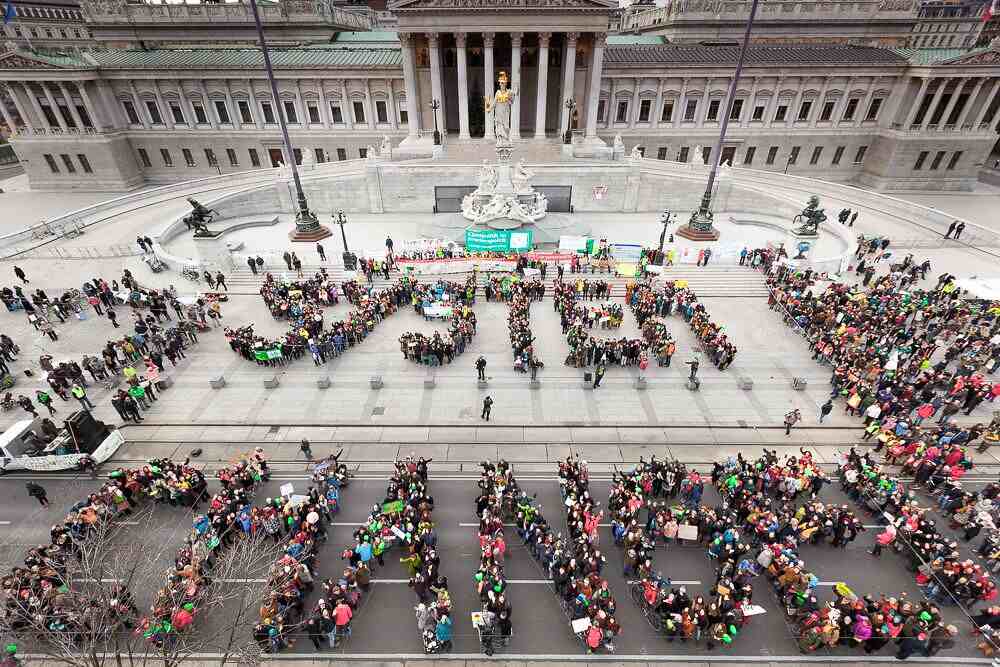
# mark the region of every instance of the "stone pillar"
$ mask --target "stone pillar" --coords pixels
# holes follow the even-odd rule
[[[812,118],[809,123],[809,128],[815,128],[822,113],[825,102],[825,98],[829,85],[830,77],[825,77],[817,100],[817,108],[814,112]],[[833,117],[831,114],[831,121]]]
[[[740,120],[740,127],[744,128],[748,127],[755,107],[755,101],[759,78],[754,76],[752,79],[751,91],[748,99],[745,101]]]
[[[650,118],[650,125],[652,129],[658,128],[661,114],[661,108],[663,100],[663,94],[664,82],[663,78],[658,78],[657,94]]]
[[[801,77],[798,80],[798,84],[796,94],[790,107],[787,116],[785,125],[788,127],[792,127],[797,120],[799,108],[802,97],[804,84],[807,82],[807,78]]]
[[[839,126],[842,117],[850,96],[851,90],[854,84],[854,79],[849,77],[845,84],[845,91],[835,107],[834,113],[832,117],[833,126],[835,127]]]
[[[774,116],[780,100],[781,88],[784,83],[784,79],[781,77],[777,77],[772,97],[769,101],[768,106],[765,112],[764,127],[771,128],[774,122]]]
[[[945,91],[949,78],[943,77],[938,79],[940,82],[922,121],[921,126],[921,131],[926,131],[934,115],[935,110],[939,106],[941,97],[942,97]]]
[[[539,44],[536,93],[536,112],[534,138],[539,139],[545,139],[546,108],[548,87],[547,82],[549,59],[549,48],[552,32],[542,32],[538,34]]]
[[[672,120],[672,128],[679,128],[682,121],[686,106],[686,98],[685,100],[689,78],[683,78],[677,105],[676,106]]]
[[[77,86],[88,115],[95,130],[99,131],[103,129],[104,123],[101,117],[99,116],[97,107],[94,104],[87,90],[86,81],[79,81]]]
[[[462,141],[471,139],[469,124],[468,87],[467,40],[467,33],[455,33],[457,64],[458,86],[459,137]]]
[[[947,124],[948,120],[954,109],[958,101],[958,99],[968,80],[968,77],[962,77],[957,84],[948,104],[945,109],[937,129],[938,132],[942,132]]]
[[[366,78],[364,81],[365,87],[365,96],[366,112],[368,115],[368,126],[372,131],[377,130],[377,114],[376,116],[374,101],[371,93],[370,84],[370,79]]]
[[[254,120],[256,130],[264,130],[264,123],[262,111],[258,107],[253,84],[253,81],[248,79],[246,81],[249,98],[249,102],[248,102],[252,117]]]
[[[595,33],[593,39],[593,46],[591,54],[591,70],[590,93],[587,105],[587,122],[586,137],[591,138],[597,138],[597,115],[600,92],[600,87],[603,65],[603,53],[607,37],[606,33]],[[609,114],[614,112],[609,109]]]
[[[6,103],[0,100],[0,112],[11,133],[16,135],[18,127],[8,110]]]
[[[511,89],[517,93],[514,97],[511,112],[511,140],[516,140],[520,139],[520,111],[521,107],[520,103],[521,97],[520,91],[521,85],[521,60],[523,33],[518,32],[510,33],[512,47],[511,58]]]
[[[491,32],[481,33],[484,45],[484,96],[492,101],[495,93],[494,52],[494,44],[495,34]],[[484,138],[489,141],[495,139],[495,125],[487,119]]]
[[[353,106],[349,97],[346,79],[342,79],[340,82],[342,106],[342,115],[348,130],[352,130],[354,126],[353,119]]]
[[[47,118],[44,114],[30,83],[24,83],[25,92],[34,111],[42,127],[48,130],[52,129]],[[38,84],[41,86],[44,88],[44,84]]]
[[[394,79],[386,79],[386,85],[388,93],[388,114],[393,130],[398,130],[399,127],[398,114],[394,90]]]
[[[1000,87],[1000,78],[994,84],[990,92],[984,100],[981,109],[977,115],[975,123],[973,125],[973,129],[978,129],[980,125],[984,122],[986,115],[997,92]]]
[[[408,120],[408,137],[414,139],[418,137],[420,129],[420,115],[418,85],[415,64],[415,37],[409,33],[400,33],[399,37],[402,47],[403,68]]]
[[[905,121],[902,127],[903,130],[909,130],[913,123],[919,110],[931,80],[930,78],[922,78],[919,90],[906,117]]]
[[[331,112],[328,98],[326,97],[325,86],[326,81],[323,79],[317,79],[319,99],[321,120],[325,130],[330,130],[332,119],[330,118]]]
[[[229,79],[224,79],[226,100],[231,123],[237,131],[242,129],[242,120],[241,115],[232,94],[231,84]]]
[[[564,134],[571,129],[572,119],[571,110],[565,106],[566,100],[575,99],[575,64],[577,44],[579,36],[579,32],[570,32],[565,34],[566,38],[562,92],[560,99],[561,111],[560,131]]]
[[[113,129],[128,127],[128,121],[123,116],[123,111],[119,102],[116,97],[112,88],[105,80],[99,80],[96,82],[99,95],[107,110]],[[181,94],[183,98],[183,88],[181,88]]]
[[[633,79],[633,93],[630,107],[629,122],[629,128],[634,129],[639,116],[640,94],[640,88],[642,79],[637,77],[638,78]]]
[[[203,97],[203,103],[206,115],[213,129],[218,131],[219,127],[211,102],[204,80],[199,79],[198,84]],[[283,114],[284,112],[282,99],[278,98],[274,102],[277,107],[276,113]]]
[[[857,118],[855,119],[854,126],[856,128],[860,127],[867,115],[867,112],[872,100],[875,87],[879,77],[871,77],[866,94],[861,104]]]
[[[696,120],[698,127],[703,127],[706,120],[707,120],[710,103],[710,94],[711,84],[713,80],[711,77],[708,77],[705,84],[702,97],[703,102],[702,107],[697,115]]]
[[[59,125],[64,132],[68,130],[68,126],[65,121],[48,86],[44,81],[41,84],[43,92],[56,119]],[[148,129],[148,123],[144,122],[144,126]],[[140,114],[140,118],[145,119],[141,114],[141,110],[139,110]]]
[[[67,107],[77,127],[81,130],[85,127],[82,119],[76,109],[69,92],[65,84],[59,81],[58,86]]]
[[[438,34],[429,32],[428,36],[431,76],[432,98],[431,103],[437,101],[440,107],[434,112],[436,119],[436,128],[441,132],[442,136],[446,135],[446,128],[444,124],[443,91],[443,85],[441,75],[440,46],[440,38]]]
[[[33,132],[35,130],[31,120],[21,102],[15,87],[13,84],[6,84],[5,87],[13,102],[17,110],[23,125]]]
[[[961,131],[968,117],[986,79],[984,78],[978,78],[972,92],[969,96],[965,105],[956,123],[957,130]]]
[[[174,124],[171,111],[168,105],[164,102],[159,85],[158,81],[153,80],[154,92],[157,103],[160,109],[161,116],[166,127],[170,130],[174,130]]]

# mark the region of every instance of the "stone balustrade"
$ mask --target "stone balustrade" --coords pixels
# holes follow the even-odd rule
[[[818,2],[805,0],[772,0],[759,6],[757,20],[764,21],[775,19],[787,20],[790,15],[831,19],[857,18],[878,19],[916,17],[916,5],[909,0],[855,0]],[[715,21],[722,17],[735,20],[743,20],[748,17],[751,4],[749,0],[674,0],[665,7],[625,14],[621,21],[621,30],[625,32],[668,24],[674,21],[705,20]]]
[[[81,7],[89,22],[103,24],[130,23],[185,23],[253,23],[253,12],[247,3],[214,3],[186,2],[179,4],[128,3],[123,0],[81,0]],[[373,13],[365,9],[342,9],[322,0],[285,0],[275,4],[258,4],[258,10],[263,23],[302,23],[317,22],[354,31],[367,31],[372,29]]]

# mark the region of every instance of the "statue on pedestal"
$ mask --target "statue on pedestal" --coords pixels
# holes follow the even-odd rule
[[[643,156],[639,145],[635,145],[632,149],[629,157],[630,161],[635,161],[642,160]]]
[[[498,147],[510,145],[511,110],[514,101],[519,91],[508,89],[509,78],[505,71],[500,71],[498,78],[498,87],[492,99],[488,97],[484,97],[484,109],[486,113],[492,115]],[[488,117],[487,122],[491,122]]]
[[[692,164],[699,166],[704,166],[705,164],[703,149],[701,145],[696,145],[692,159]]]
[[[479,173],[478,194],[489,194],[495,191],[498,179],[497,169],[491,166],[488,160],[484,160],[483,165]]]
[[[383,156],[387,156],[391,155],[391,143],[389,135],[383,135],[380,146],[380,152]]]
[[[809,199],[806,206],[801,213],[794,218],[793,223],[798,226],[793,229],[792,233],[798,236],[818,236],[818,228],[821,223],[825,221],[827,217],[823,209],[819,208],[819,197],[813,194]]]
[[[532,189],[528,182],[535,174],[526,168],[523,157],[515,165],[512,170],[511,177],[511,182],[516,193],[530,193]]]
[[[207,229],[207,223],[211,222],[217,211],[209,209],[192,198],[188,196],[187,201],[192,207],[191,213],[183,219],[189,230],[193,228],[195,237],[205,237],[216,236]]]

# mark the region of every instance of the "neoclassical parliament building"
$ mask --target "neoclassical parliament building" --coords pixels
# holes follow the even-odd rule
[[[69,41],[47,46],[23,32],[17,19],[5,27],[8,48],[0,56],[0,118],[34,188],[124,191],[139,186],[276,166],[286,161],[277,117],[287,120],[296,161],[322,162],[364,158],[388,136],[393,159],[430,158],[475,161],[492,141],[482,106],[503,70],[516,93],[510,138],[530,159],[607,159],[616,136],[648,158],[686,162],[708,159],[718,135],[750,5],[749,0],[670,0],[665,7],[637,6],[621,9],[616,0],[391,0],[382,11],[324,0],[258,1],[278,84],[276,100],[266,79],[250,6],[244,2],[176,3],[79,0],[80,27],[58,32]],[[983,44],[976,6],[953,19],[909,0],[762,0],[733,106],[721,159],[735,166],[813,176],[880,190],[971,189],[994,147],[1000,116],[1000,39]],[[434,132],[439,131],[442,148],[434,149]],[[85,44],[70,40],[86,33]]]

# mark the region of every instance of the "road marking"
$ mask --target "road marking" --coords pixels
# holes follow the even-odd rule
[[[0,525],[10,525],[13,523],[10,521],[0,521]]]
[[[552,583],[552,580],[546,579],[510,579],[505,582],[509,584],[542,584],[547,585]],[[372,579],[372,583],[381,584],[407,584],[411,581],[408,579]]]
[[[122,580],[115,578],[100,579],[92,578],[80,578],[76,581],[95,583],[118,583]]]
[[[836,585],[846,583],[842,581],[820,581],[816,583],[819,586],[834,586]]]
[[[669,583],[671,585],[702,585],[702,581],[698,580],[670,580]],[[642,582],[639,580],[628,580],[625,582],[629,585],[631,585]]]
[[[867,524],[862,526],[866,529],[873,529],[886,527],[882,524]]]
[[[224,583],[264,583],[267,579],[253,578],[226,578],[224,579],[217,580]]]

